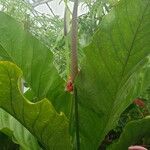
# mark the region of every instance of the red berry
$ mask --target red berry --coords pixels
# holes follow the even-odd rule
[[[145,107],[145,103],[140,99],[138,98],[134,100],[133,103],[142,108]]]
[[[71,92],[73,91],[73,84],[71,79],[70,77],[66,85],[66,91]]]

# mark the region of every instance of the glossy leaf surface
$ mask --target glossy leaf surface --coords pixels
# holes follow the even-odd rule
[[[21,70],[15,65],[9,62],[8,62],[2,61],[4,62],[0,62],[0,86],[1,84],[0,93],[0,107],[2,108],[13,116],[29,130],[41,143],[46,149],[52,149],[56,150],[60,149],[65,150],[69,150],[71,149],[70,138],[68,131],[68,121],[64,114],[63,113],[59,114],[57,113],[51,103],[46,99],[44,99],[36,103],[29,102],[21,93],[18,85],[20,85],[20,78],[22,74]]]

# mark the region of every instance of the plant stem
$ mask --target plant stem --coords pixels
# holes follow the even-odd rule
[[[72,23],[71,38],[71,77],[73,82],[78,72],[78,67],[77,52],[77,43],[78,45],[77,39],[77,35],[78,29],[77,24],[77,20],[78,4],[78,0],[75,0],[74,5],[72,17]]]
[[[71,78],[73,83],[74,81],[74,80],[78,73],[78,66],[77,51],[78,39],[77,41],[78,29],[77,19],[78,5],[78,0],[75,0],[74,3],[74,5],[72,17],[72,21],[71,38]],[[78,105],[77,90],[75,86],[74,87],[74,107],[75,123],[75,129],[76,145],[76,150],[80,150],[80,145],[79,128],[79,120]]]
[[[47,1],[46,4],[48,7],[50,11],[53,15],[55,18],[56,16],[52,9],[48,3]]]
[[[76,137],[76,149],[79,150],[80,150],[80,141],[79,128],[79,117],[78,108],[78,104],[77,91],[76,87],[74,87],[74,95],[75,109],[75,123]]]

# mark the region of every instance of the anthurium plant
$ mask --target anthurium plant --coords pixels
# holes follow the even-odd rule
[[[42,149],[53,150],[95,150],[99,149],[118,150],[127,150],[129,146],[136,144],[141,140],[147,146],[149,145],[150,133],[149,99],[150,73],[150,0],[120,0],[104,18],[101,23],[88,46],[84,48],[85,55],[79,71],[77,61],[77,1],[75,1],[74,13],[72,24],[72,53],[71,57],[72,61],[70,77],[67,83],[59,74],[53,63],[53,54],[47,47],[28,32],[24,30],[22,25],[7,14],[0,12],[0,109],[0,131],[20,147],[20,149],[29,150],[38,150]],[[139,114],[143,114],[141,118],[131,120],[124,125],[123,129],[118,138],[103,147],[102,146],[111,131],[116,129],[120,120],[122,115],[130,107],[134,107]],[[25,92],[23,87],[27,87]]]

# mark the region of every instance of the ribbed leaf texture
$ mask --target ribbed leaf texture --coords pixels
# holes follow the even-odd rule
[[[33,90],[37,99],[40,100],[46,97],[47,98],[52,102],[58,112],[62,111],[66,113],[68,115],[69,113],[70,95],[65,92],[65,82],[61,78],[58,73],[54,65],[53,64],[53,56],[51,51],[38,40],[29,33],[25,31],[24,30],[22,25],[11,17],[2,12],[0,12],[0,25],[0,55],[4,61],[5,60],[10,61],[16,64],[20,67],[23,72],[24,80],[28,83],[29,87]]]
[[[0,86],[1,84],[0,93],[0,107],[2,108],[13,116],[29,130],[40,142],[45,148],[51,150],[51,149],[56,150],[60,149],[63,150],[70,150],[71,148],[70,137],[68,131],[68,121],[64,114],[63,113],[59,114],[57,113],[51,103],[51,102],[46,99],[44,99],[36,103],[32,103],[30,102],[22,95],[18,85],[20,85],[20,81],[22,73],[20,69],[15,65],[9,62],[1,61],[0,64]]]
[[[83,150],[96,150],[106,135],[111,129],[115,127],[120,115],[127,107],[140,93],[135,95],[136,86],[138,85],[138,72],[148,61],[148,56],[150,53],[150,0],[120,0],[116,6],[112,10],[109,14],[104,17],[99,30],[97,32],[93,38],[93,40],[89,46],[85,50],[85,58],[82,65],[82,69],[79,74],[76,81],[78,99],[79,103],[79,116],[81,148]]]

